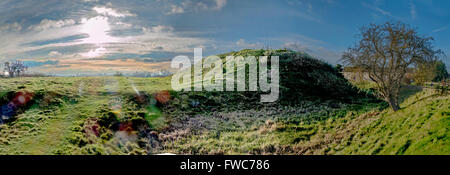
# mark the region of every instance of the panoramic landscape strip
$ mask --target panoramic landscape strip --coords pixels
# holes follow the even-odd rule
[[[132,1],[102,0],[53,1],[21,1],[5,0],[0,3],[0,45],[0,155],[249,155],[319,155],[450,155],[450,99],[449,60],[447,56],[450,48],[448,27],[450,2],[444,1],[334,1],[284,0],[278,1],[190,0]],[[173,164],[180,170],[202,167],[208,172],[233,166],[268,170],[278,164],[271,159],[255,156],[257,160],[208,162],[189,157]]]

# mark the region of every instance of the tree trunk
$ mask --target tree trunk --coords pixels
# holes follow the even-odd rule
[[[400,109],[399,104],[398,104],[396,99],[392,98],[388,98],[387,101],[388,102],[390,107],[395,111],[398,111]]]

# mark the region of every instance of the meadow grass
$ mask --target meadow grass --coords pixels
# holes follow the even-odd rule
[[[166,89],[170,89],[168,78],[138,78],[116,77],[37,77],[24,78],[4,79],[0,79],[0,98],[9,92],[17,92],[22,91],[34,94],[34,104],[26,111],[17,115],[14,120],[9,123],[0,126],[0,154],[84,154],[79,148],[70,144],[75,134],[72,129],[83,124],[88,118],[98,118],[98,110],[105,106],[111,105],[113,98],[121,98],[138,93],[135,90],[142,92],[152,93]],[[119,104],[121,108],[125,108],[129,105],[125,102]],[[58,101],[58,103],[52,104],[44,103],[48,101]],[[43,94],[44,96],[39,96],[36,94]],[[115,85],[109,82],[115,82]]]
[[[302,116],[290,115],[287,121],[285,116],[276,116],[258,127],[253,127],[243,131],[207,131],[199,134],[169,142],[166,146],[166,152],[172,152],[186,154],[359,154],[450,154],[449,128],[450,124],[450,96],[438,96],[434,90],[426,89],[415,94],[411,93],[413,91],[417,92],[416,88],[407,90],[402,94],[405,99],[401,106],[402,110],[395,112],[382,103],[364,104],[359,108],[348,106],[340,109],[344,115],[327,111],[316,112]],[[295,117],[305,118],[311,122],[292,122]],[[317,121],[314,116],[321,115]]]
[[[362,98],[351,103],[342,103],[337,101],[305,100],[295,105],[261,105],[247,108],[245,104],[235,103],[226,98],[234,98],[240,94],[217,96],[217,93],[192,94],[174,93],[170,104],[175,106],[167,108],[151,101],[151,96],[163,90],[170,90],[170,77],[157,78],[107,77],[35,77],[27,78],[0,79],[0,99],[4,100],[13,92],[29,92],[34,94],[33,104],[16,115],[14,119],[0,126],[0,154],[149,154],[160,153],[193,154],[450,154],[449,127],[450,95],[440,96],[431,89],[424,89],[411,86],[402,90],[402,109],[396,112],[388,109],[386,103]],[[196,108],[191,105],[191,99],[225,103],[219,108],[207,105]],[[98,127],[93,135],[88,133],[94,127]],[[143,103],[139,97],[145,97]]]

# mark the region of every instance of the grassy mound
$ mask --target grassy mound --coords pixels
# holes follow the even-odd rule
[[[327,99],[350,100],[361,95],[356,88],[345,79],[342,74],[332,66],[324,62],[314,58],[306,53],[283,49],[275,50],[253,50],[247,49],[245,50],[219,55],[223,60],[227,56],[241,56],[245,57],[250,56],[254,56],[258,57],[263,56],[279,56],[280,78],[280,87],[281,93],[280,98],[280,102],[285,103],[289,102],[294,103],[299,101],[302,99]]]
[[[244,58],[248,56],[254,56],[258,59],[261,56],[279,56],[280,80],[280,95],[276,103],[266,104],[260,103],[261,94],[268,94],[259,90],[256,92],[208,92],[204,91],[200,92],[172,92],[171,96],[175,99],[169,103],[165,110],[168,111],[177,111],[177,109],[191,114],[195,114],[204,111],[209,111],[249,109],[258,109],[267,105],[286,105],[293,106],[298,105],[306,101],[316,101],[320,102],[327,101],[335,101],[329,104],[337,108],[338,103],[362,103],[361,100],[378,101],[369,94],[362,92],[343,77],[343,76],[336,68],[305,53],[282,49],[278,50],[264,50],[262,49],[256,50],[247,49],[245,50],[218,55],[222,60],[224,65],[226,65],[226,56],[243,56]],[[208,73],[209,69],[204,68],[204,74]],[[246,70],[247,75],[249,70]],[[270,59],[268,64],[270,66]]]

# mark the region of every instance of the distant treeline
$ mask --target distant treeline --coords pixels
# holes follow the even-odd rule
[[[141,72],[127,73],[117,72],[113,75],[115,76],[119,76],[136,77],[164,77],[172,75],[173,73],[169,71],[165,70],[160,70],[162,71],[150,72]]]

